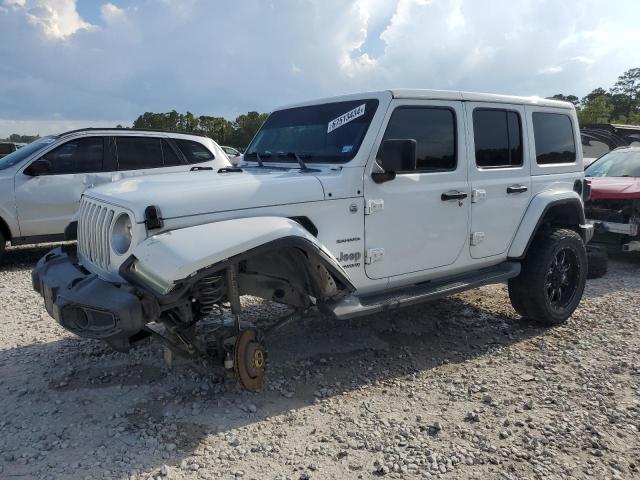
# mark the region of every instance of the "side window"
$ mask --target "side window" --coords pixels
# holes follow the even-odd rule
[[[573,128],[569,115],[552,113],[534,112],[532,115],[535,140],[536,154],[537,163],[541,165],[548,164],[574,163],[576,159],[576,149]]]
[[[183,165],[183,163],[173,149],[171,145],[167,141],[163,139],[162,142],[162,150],[163,156],[164,166],[176,166]]]
[[[383,137],[382,141],[390,139],[414,139],[416,143],[417,171],[425,172],[454,170],[457,164],[456,151],[456,134],[455,115],[454,111],[448,108],[434,107],[398,107],[392,114]]]
[[[163,166],[163,160],[161,146],[161,140],[158,138],[136,137],[126,137],[116,137],[116,142],[118,162],[118,170],[131,170],[155,168],[159,168]]]
[[[194,141],[182,139],[173,139],[189,163],[199,163],[214,160],[214,155],[202,144]]]
[[[54,175],[84,173],[99,172],[103,171],[104,142],[103,137],[88,137],[69,141],[46,154],[41,158],[49,162],[49,175]]]
[[[522,130],[520,117],[517,112],[497,109],[479,109],[473,111],[473,121],[476,165],[481,168],[510,167],[523,166]]]

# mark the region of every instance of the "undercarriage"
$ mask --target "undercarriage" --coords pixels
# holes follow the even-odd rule
[[[259,390],[262,386],[266,365],[266,356],[265,339],[268,334],[289,323],[309,315],[309,309],[290,307],[285,315],[269,320],[268,325],[257,325],[252,322],[241,319],[242,307],[240,299],[241,293],[239,281],[242,281],[236,266],[229,266],[224,271],[204,277],[194,285],[188,296],[190,304],[164,312],[159,322],[146,325],[145,332],[152,335],[166,346],[165,360],[169,362],[173,354],[191,359],[206,367],[207,371],[221,378],[235,378],[242,388],[251,391]]]
[[[248,390],[260,390],[264,378],[266,354],[264,343],[265,334],[287,323],[307,315],[330,299],[340,298],[343,294],[327,269],[320,263],[309,264],[316,268],[301,268],[308,258],[297,251],[272,252],[267,256],[244,259],[201,271],[180,283],[175,292],[164,296],[155,295],[132,282],[118,285],[103,280],[84,269],[73,256],[57,248],[41,259],[32,273],[33,287],[44,298],[47,311],[66,329],[82,337],[103,340],[115,349],[125,352],[152,335],[166,345],[168,358],[177,355],[195,360],[217,376],[237,379],[241,386]],[[250,295],[281,304],[290,313],[269,321],[266,329],[242,319],[241,295]]]

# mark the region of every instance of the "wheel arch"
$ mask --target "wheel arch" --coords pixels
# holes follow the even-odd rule
[[[297,221],[280,217],[256,217],[217,222],[168,232],[151,237],[134,249],[133,254],[121,267],[120,275],[131,283],[144,288],[144,284],[131,272],[130,267],[134,262],[141,262],[157,276],[175,284],[174,290],[158,299],[162,303],[170,303],[181,297],[200,280],[215,272],[219,272],[232,265],[244,265],[238,282],[251,290],[242,293],[255,294],[262,288],[270,286],[276,289],[288,282],[295,285],[298,291],[301,284],[312,284],[312,290],[306,293],[318,299],[326,288],[322,281],[327,279],[327,272],[335,283],[339,292],[346,293],[355,290],[348,275],[329,251]],[[217,243],[207,245],[206,238],[220,239]],[[274,299],[259,294],[263,298]]]
[[[535,236],[543,229],[547,227],[560,227],[572,229],[581,235],[586,244],[588,240],[584,227],[586,223],[583,204],[579,195],[574,192],[564,192],[550,195],[541,194],[534,199],[527,210],[510,248],[508,258],[521,259],[525,257]]]

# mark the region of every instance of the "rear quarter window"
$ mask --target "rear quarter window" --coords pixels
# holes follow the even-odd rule
[[[215,159],[215,155],[203,145],[201,143],[184,139],[173,139],[176,144],[183,154],[189,163],[200,163],[210,161]]]
[[[536,160],[539,165],[565,164],[575,162],[576,158],[576,151],[575,138],[571,118],[567,115],[563,114],[540,112],[534,112],[532,116],[535,141],[536,155]]]

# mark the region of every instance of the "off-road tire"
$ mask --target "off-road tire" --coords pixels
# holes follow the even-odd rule
[[[586,248],[580,235],[573,230],[558,228],[537,234],[522,263],[521,275],[509,281],[508,287],[510,299],[515,310],[525,318],[546,325],[556,325],[564,323],[576,309],[582,297],[585,285],[588,267]],[[565,261],[569,266],[565,268]]]
[[[608,266],[608,252],[604,247],[594,246],[587,246],[588,268],[587,279],[593,279],[603,277],[607,272]]]

